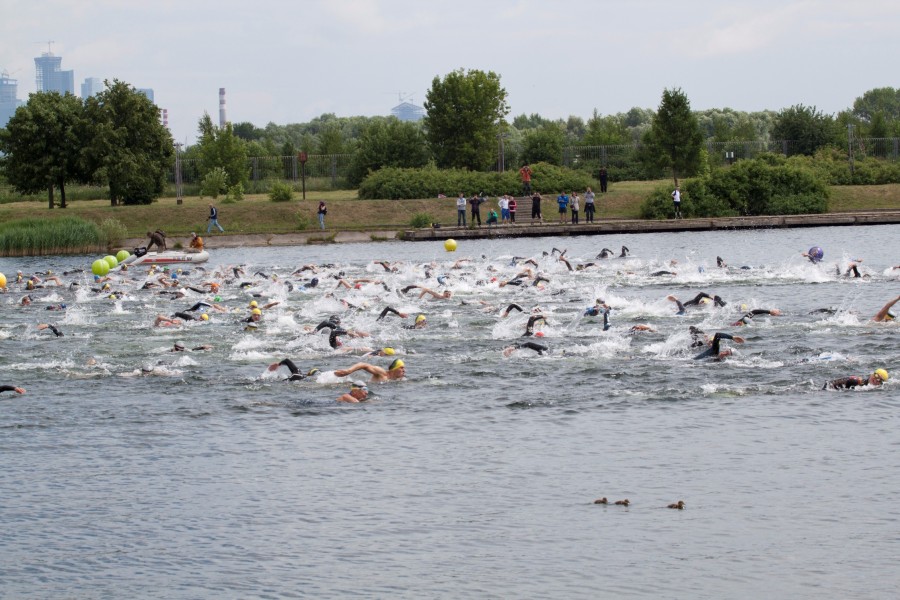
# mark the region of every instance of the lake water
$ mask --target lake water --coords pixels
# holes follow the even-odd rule
[[[0,259],[11,289],[0,297],[0,382],[28,388],[26,395],[0,394],[0,598],[894,598],[900,579],[900,349],[898,323],[870,323],[877,310],[900,292],[899,226],[464,241],[454,254],[445,252],[441,243],[376,243],[214,251],[205,271],[182,273],[181,282],[222,281],[221,306],[208,321],[176,328],[153,328],[156,314],[171,314],[212,296],[189,291],[181,298],[140,289],[148,273],[132,269],[127,280],[115,276],[113,290],[125,293],[121,300],[96,292],[89,271],[94,256]],[[407,364],[406,380],[371,386],[370,402],[350,406],[334,399],[349,389],[332,371],[358,362],[363,347],[392,346]],[[688,326],[743,335],[745,343],[725,342],[735,355],[721,363],[694,360]],[[345,328],[369,332],[335,352],[325,336],[306,332],[331,314],[340,314]],[[886,368],[892,378],[882,387],[822,391],[824,381]],[[34,290],[31,306],[18,302],[26,292],[14,281],[15,270],[64,274],[62,286]],[[535,258],[544,286],[499,286],[527,266],[512,257]],[[303,370],[319,367],[314,381],[285,382],[286,368],[272,374],[265,368],[290,356]],[[666,295],[687,300],[703,290],[727,301],[690,309],[680,317]],[[258,331],[243,331],[249,300],[281,302],[266,310]],[[421,299],[397,290],[413,283],[454,292],[450,300]],[[541,338],[521,338],[529,313],[537,306],[546,317]],[[759,316],[743,329],[731,325],[749,308],[780,308],[782,317]],[[601,318],[582,316],[601,297],[612,307],[610,329],[603,331]],[[552,350],[543,355],[522,348],[505,357],[503,349],[524,339],[535,339]],[[320,265],[318,288],[299,288],[312,274],[290,274],[306,263]],[[629,247],[630,258],[594,259],[602,247]],[[825,262],[812,265],[799,254],[814,244],[825,248]],[[359,289],[334,288],[340,271],[346,279],[377,279]],[[863,278],[838,277],[850,259],[861,258]],[[179,340],[189,348],[210,343],[213,350],[174,354],[168,350]],[[572,265],[596,264],[569,272],[552,248],[564,250]],[[420,311],[429,325],[421,330],[404,329]],[[594,505],[593,499],[630,500],[630,507]],[[410,315],[375,320],[388,305]],[[38,330],[37,323],[54,323],[66,336]],[[516,302],[525,310],[503,318],[499,311]],[[372,260],[397,261],[397,272],[387,272]],[[234,278],[229,266],[244,265],[245,274]],[[67,303],[66,311],[47,311],[49,304]],[[389,358],[364,359],[387,368]],[[684,499],[683,512],[665,507]],[[638,323],[656,331],[632,333]]]

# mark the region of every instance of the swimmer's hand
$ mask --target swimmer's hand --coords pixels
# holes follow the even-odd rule
[[[276,371],[279,367],[280,365],[281,364],[276,362],[269,365],[267,369],[269,371]]]
[[[742,337],[738,336],[733,336],[733,341],[739,344],[743,344],[745,341],[746,340]]]

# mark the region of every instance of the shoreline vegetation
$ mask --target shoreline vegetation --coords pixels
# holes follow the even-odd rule
[[[163,197],[148,205],[112,207],[106,199],[69,201],[67,208],[48,209],[44,202],[30,201],[0,203],[0,256],[20,256],[93,252],[124,245],[126,240],[146,237],[146,232],[162,228],[172,240],[186,238],[194,231],[205,237],[209,203],[219,208],[219,221],[226,231],[212,235],[217,238],[243,235],[318,234],[321,242],[333,242],[338,232],[400,231],[414,228],[413,223],[440,223],[446,227],[456,225],[455,192],[448,197],[411,200],[359,200],[355,189],[332,191],[308,191],[306,199],[274,203],[267,194],[248,194],[240,201],[213,200],[208,197],[185,197],[180,206],[174,197]],[[900,210],[900,184],[829,187],[828,213]],[[641,205],[650,193],[661,186],[671,185],[670,180],[623,182],[612,184],[607,194],[597,194],[597,220],[640,219]],[[556,217],[555,194],[546,194],[542,206],[545,216]],[[325,231],[319,229],[316,213],[320,201],[325,201],[328,209]],[[520,222],[530,222],[530,201],[519,197]],[[490,208],[496,208],[496,198],[491,198],[482,208],[483,219]],[[73,225],[80,220],[93,224],[95,228]]]

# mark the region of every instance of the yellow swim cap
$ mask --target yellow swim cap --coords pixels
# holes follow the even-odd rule
[[[390,371],[404,367],[405,367],[405,364],[402,359],[395,359],[390,365],[388,370]]]
[[[886,382],[889,378],[888,372],[884,369],[883,368],[879,368],[874,371],[874,374],[882,380],[882,382]]]
[[[209,315],[205,313],[201,314],[201,319],[205,321],[208,321],[209,319]]]
[[[383,347],[383,353],[388,356],[392,356],[395,355],[395,351],[393,348],[389,347],[385,347],[384,349]]]
[[[258,305],[257,301],[254,300],[249,303],[249,307],[252,308],[256,308]]]
[[[250,312],[254,315],[261,315],[261,310],[258,308],[252,308],[254,309]]]
[[[426,320],[426,316],[424,314],[420,314],[416,317],[415,322],[418,323],[422,322]]]

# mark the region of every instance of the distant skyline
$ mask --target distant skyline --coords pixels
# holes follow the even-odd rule
[[[855,99],[871,88],[900,87],[891,59],[900,53],[900,3],[871,0],[852,2],[797,0],[722,1],[688,0],[676,3],[659,0],[610,1],[462,0],[451,4],[403,0],[314,0],[238,2],[231,0],[157,0],[139,3],[123,0],[0,0],[0,67],[18,80],[20,100],[35,91],[34,58],[51,48],[80,85],[86,78],[119,79],[137,88],[153,88],[158,106],[167,110],[174,140],[194,144],[199,120],[205,111],[218,123],[218,88],[226,88],[228,120],[256,125],[301,123],[327,112],[345,116],[388,115],[401,98],[422,106],[433,79],[459,68],[496,71],[509,95],[510,116],[535,113],[551,119],[625,112],[634,107],[657,108],[664,88],[682,88],[695,110],[727,107],[742,111],[779,110],[798,104],[812,105],[829,115],[851,107]]]

